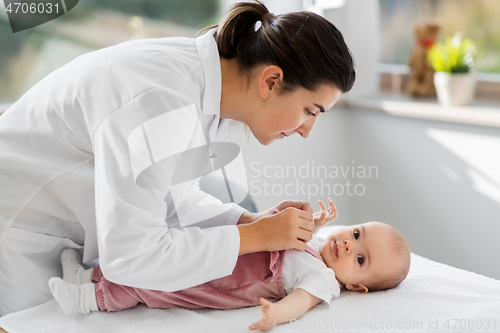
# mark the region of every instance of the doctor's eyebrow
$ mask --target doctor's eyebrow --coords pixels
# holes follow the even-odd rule
[[[317,107],[318,107],[321,113],[324,113],[325,111],[324,107],[320,105],[316,104],[313,104]]]

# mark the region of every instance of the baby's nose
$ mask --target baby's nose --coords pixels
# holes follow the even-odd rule
[[[351,245],[349,241],[346,239],[345,241],[344,239],[344,244],[345,252],[348,253],[349,253]]]

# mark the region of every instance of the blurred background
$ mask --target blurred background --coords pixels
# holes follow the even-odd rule
[[[232,1],[216,0],[81,0],[75,8],[58,19],[34,28],[13,34],[11,30],[4,9],[0,14],[0,103],[13,102],[35,83],[52,71],[83,53],[132,39],[177,36],[193,37],[198,31],[207,26],[215,24]],[[413,44],[412,22],[419,18],[440,17],[444,23],[443,35],[452,35],[459,31],[476,41],[480,45],[483,56],[478,59],[476,66],[477,71],[487,73],[500,73],[500,19],[500,2],[496,0],[379,0],[380,44],[378,62],[389,64],[405,64]],[[278,9],[288,8],[299,11],[308,2],[314,5],[314,1],[263,1]],[[339,0],[332,0],[332,6],[338,5]]]
[[[380,0],[380,19],[381,41],[380,63],[405,64],[414,41],[408,37],[413,36],[413,27],[412,22],[419,18],[440,18],[444,24],[440,36],[453,36],[457,31],[472,39],[480,46],[483,56],[479,58],[476,64],[476,71],[487,73],[500,73],[500,21],[497,17],[500,13],[500,2],[492,0]]]
[[[317,12],[336,24],[342,32],[356,59],[357,79],[354,89],[344,97],[339,105],[321,116],[310,138],[303,140],[296,135],[266,147],[261,146],[252,136],[248,137],[240,123],[231,123],[226,140],[238,143],[242,150],[247,168],[249,191],[259,211],[286,199],[307,200],[318,210],[317,200],[332,197],[340,211],[337,223],[348,225],[374,220],[386,222],[397,228],[407,239],[413,252],[431,259],[491,277],[500,279],[500,268],[498,264],[500,220],[500,123],[476,122],[473,114],[500,114],[500,0],[263,0],[275,14],[305,9]],[[178,36],[194,37],[199,29],[217,23],[233,0],[81,0],[75,8],[60,18],[37,27],[13,34],[4,8],[0,4],[0,111],[4,110],[44,76],[84,53],[133,39]],[[382,111],[386,96],[404,95],[400,77],[408,73],[406,62],[414,45],[413,24],[418,18],[440,18],[445,25],[440,37],[460,32],[476,41],[481,54],[476,63],[479,79],[477,104],[484,95],[490,97],[488,109],[463,107],[455,111],[464,115],[461,121],[438,121],[431,117],[403,117]],[[396,109],[400,107],[430,114],[444,114],[449,111],[429,107],[408,97],[405,104],[394,104]],[[365,103],[366,96],[378,99],[381,108]],[[393,78],[385,89],[383,77]]]

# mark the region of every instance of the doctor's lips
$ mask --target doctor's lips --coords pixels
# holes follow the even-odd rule
[[[284,137],[288,137],[288,135],[287,135],[282,132],[281,133],[281,139],[286,138]]]

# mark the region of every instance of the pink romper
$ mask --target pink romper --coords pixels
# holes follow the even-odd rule
[[[140,303],[144,303],[151,308],[169,308],[173,307],[191,309],[207,308],[226,309],[238,308],[259,305],[261,296],[271,302],[284,298],[286,295],[282,279],[282,270],[284,258],[286,251],[260,252],[243,255],[239,257],[232,274],[203,284],[186,289],[173,292],[166,292],[129,287],[110,282],[103,276],[99,267],[94,270],[92,280],[95,284],[96,299],[100,310],[111,312],[134,307]],[[306,251],[316,257],[321,259],[318,253],[308,246]]]

